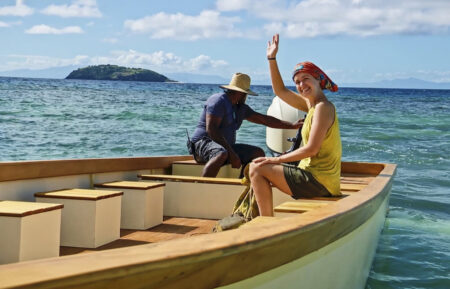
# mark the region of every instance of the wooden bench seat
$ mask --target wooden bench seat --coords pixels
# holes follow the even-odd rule
[[[203,177],[195,176],[173,175],[138,175],[139,178],[143,180],[158,181],[165,181],[163,180],[179,182],[202,183],[217,184],[234,185],[242,185],[241,180],[236,178],[223,178]]]
[[[286,202],[281,204],[274,208],[274,212],[293,213],[302,213],[322,207],[328,205],[325,203],[321,203],[301,202],[297,202],[293,201],[291,202]]]
[[[186,160],[182,161],[176,161],[172,163],[172,175],[195,176],[200,176],[204,166],[204,164],[200,164],[193,160]],[[341,184],[357,184],[366,185],[370,183],[377,175],[362,174],[348,173],[343,172],[341,176]],[[240,169],[233,169],[229,164],[222,167],[221,168],[217,176],[219,178],[238,178],[240,173]]]
[[[25,202],[17,201],[0,201],[0,264],[16,262],[44,258],[55,257],[59,256],[61,214],[62,204]]]
[[[95,248],[120,238],[120,224],[121,202],[123,192],[99,190],[75,189],[64,189],[55,191],[36,193],[35,195],[37,202],[58,203],[64,204],[64,208],[62,212],[61,231],[61,246],[79,247],[88,248]]]
[[[241,179],[235,178],[223,178],[203,177],[195,176],[173,175],[168,175],[145,174],[137,176],[143,180],[150,180],[154,181],[161,180],[167,180],[183,182],[205,183],[224,184],[228,184],[237,185],[241,184]],[[355,183],[341,183],[341,190],[346,191],[358,191],[362,189],[367,186],[367,184]]]
[[[143,180],[154,181],[170,181],[175,182],[196,183],[200,183],[222,185],[242,185],[241,179],[225,178],[198,177],[194,176],[165,175],[164,175],[140,175],[137,176]],[[341,191],[343,192],[342,196],[334,197],[323,197],[305,198],[303,199],[322,200],[338,200],[346,197],[348,192],[356,192],[365,187],[367,185],[353,184],[341,184]]]
[[[201,176],[205,164],[200,164],[193,160],[189,160],[185,161],[177,161],[172,163],[172,174],[175,175],[198,176]],[[240,169],[232,168],[230,164],[228,164],[221,167],[216,177],[223,178],[238,178],[240,174]]]
[[[220,219],[230,214],[233,207],[236,201],[245,188],[240,179],[226,178],[215,178],[191,176],[165,175],[139,175],[138,177],[143,181],[157,181],[166,183],[164,198],[164,214],[168,216],[188,217]],[[342,196],[336,197],[327,197],[301,198],[311,201],[321,202],[336,201],[342,199],[362,185],[358,184],[355,185],[351,184],[348,186],[344,185],[344,189],[348,189]],[[274,188],[273,199],[274,206],[293,200],[290,196],[281,192],[276,188]],[[227,205],[218,205],[223,203]]]
[[[121,207],[121,229],[132,229],[145,230],[163,223],[163,196],[165,184],[160,182],[151,183],[149,182],[122,181],[118,181],[116,182],[112,182],[97,184],[94,185],[95,188],[119,191],[123,192]]]

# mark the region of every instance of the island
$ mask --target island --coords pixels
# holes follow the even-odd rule
[[[139,68],[129,68],[121,66],[108,64],[106,65],[97,65],[89,66],[72,71],[66,78],[67,79],[99,80],[129,81],[163,82],[176,82],[173,80],[171,80],[165,76],[151,70]]]

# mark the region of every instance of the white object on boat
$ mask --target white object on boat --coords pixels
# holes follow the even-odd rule
[[[267,146],[271,151],[279,154],[286,151],[291,147],[292,143],[287,140],[289,138],[295,138],[297,131],[296,129],[277,129],[266,127],[266,142]],[[277,96],[275,96],[267,112],[268,115],[287,121],[294,122],[301,118],[305,117],[306,113],[295,108],[291,106],[285,102]]]

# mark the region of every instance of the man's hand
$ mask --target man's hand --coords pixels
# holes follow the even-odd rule
[[[233,151],[229,151],[229,161],[233,169],[234,168],[240,168],[241,166],[241,161],[238,155]]]
[[[295,129],[301,128],[303,125],[305,120],[304,118],[302,119],[298,119],[296,122],[292,123],[292,128]]]

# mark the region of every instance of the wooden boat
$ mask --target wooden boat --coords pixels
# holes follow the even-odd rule
[[[137,180],[138,174],[145,178],[165,181],[164,210],[165,220],[162,225],[143,231],[121,230],[121,239],[93,250],[87,250],[62,247],[60,257],[43,259],[0,265],[0,288],[243,288],[364,288],[388,207],[389,194],[396,168],[394,164],[342,162],[342,198],[303,200],[294,202],[279,192],[274,191],[274,203],[278,208],[280,215],[267,218],[257,218],[238,229],[217,233],[209,233],[216,220],[228,214],[243,187],[236,178],[209,179],[193,176],[198,168],[189,156],[166,156],[158,157],[7,162],[0,163],[0,200],[34,201],[34,193],[71,187],[90,188],[95,183],[117,180]],[[173,172],[181,170],[187,171],[184,176],[174,176]]]

